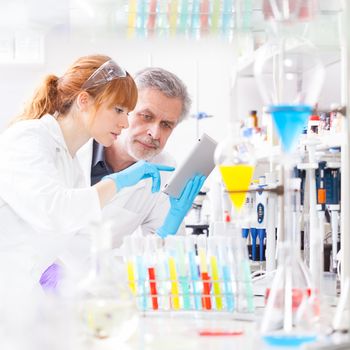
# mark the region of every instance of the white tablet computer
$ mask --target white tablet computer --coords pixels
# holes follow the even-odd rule
[[[204,133],[196,143],[183,162],[176,169],[165,185],[164,184],[163,192],[177,199],[181,194],[188,180],[196,174],[202,174],[207,177],[215,167],[214,158],[214,153],[217,145],[216,141]]]

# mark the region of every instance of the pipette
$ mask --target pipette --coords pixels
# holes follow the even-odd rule
[[[265,176],[261,176],[259,179],[258,191],[256,193],[256,215],[257,213],[256,222],[256,232],[259,239],[259,259],[261,263],[264,259],[264,241],[266,237],[266,215],[267,209],[266,211],[267,201],[267,192],[263,190],[266,186],[266,180]]]

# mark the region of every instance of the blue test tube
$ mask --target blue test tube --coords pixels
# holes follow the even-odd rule
[[[182,291],[183,301],[183,308],[186,310],[190,310],[191,308],[190,296],[190,292],[187,273],[186,268],[186,260],[185,255],[184,238],[182,237],[174,237],[175,239],[177,262],[178,260],[180,286]]]
[[[194,297],[194,301],[195,309],[197,310],[201,310],[201,299],[199,289],[197,285],[201,282],[200,281],[198,269],[198,265],[196,261],[195,241],[195,237],[191,236],[187,236],[185,239],[185,247],[186,253],[188,256],[190,275],[191,282],[192,288],[192,292]]]
[[[222,276],[224,287],[224,292],[226,304],[227,311],[234,311],[234,295],[232,291],[232,284],[231,271],[229,265],[229,258],[228,254],[229,248],[229,242],[227,237],[217,237],[218,241],[218,251],[220,264],[222,271]]]
[[[145,242],[144,237],[139,235],[132,235],[131,238],[132,250],[135,255],[136,270],[137,280],[137,291],[138,289],[137,297],[139,308],[144,311],[147,310],[147,293],[146,282],[147,276],[146,267],[144,259],[144,249],[143,249]]]

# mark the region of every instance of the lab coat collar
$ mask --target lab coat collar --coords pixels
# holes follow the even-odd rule
[[[68,147],[67,146],[61,129],[57,121],[52,115],[48,114],[46,114],[40,118],[40,120],[45,127],[47,128],[48,132],[54,139],[59,145],[59,146],[63,148],[69,153]]]

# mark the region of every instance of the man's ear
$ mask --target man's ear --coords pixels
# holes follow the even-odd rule
[[[85,91],[83,91],[79,93],[76,100],[77,102],[78,109],[81,111],[85,111],[90,107],[91,103],[92,100],[90,95]]]

